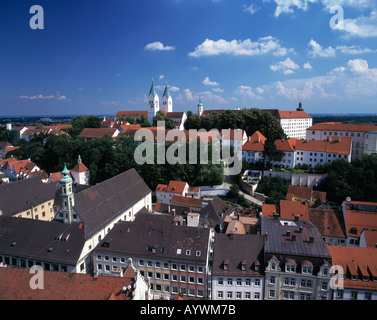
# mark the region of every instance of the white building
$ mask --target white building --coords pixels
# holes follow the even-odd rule
[[[211,300],[263,300],[264,286],[263,265],[262,256],[263,258],[264,236],[254,235],[226,234],[220,233],[216,235],[214,251],[212,278],[212,287]]]
[[[79,155],[77,164],[76,164],[74,168],[72,168],[70,172],[72,177],[73,178],[75,183],[81,185],[89,185],[90,177],[90,172],[88,168],[82,163],[81,156]]]
[[[307,128],[306,134],[306,138],[310,140],[326,140],[330,137],[334,136],[345,137],[352,137],[352,161],[357,159],[361,159],[364,154],[369,154],[377,152],[377,144],[376,140],[377,135],[376,131],[377,125],[351,124],[336,122],[329,122],[327,123],[319,123]]]
[[[170,181],[168,185],[162,184],[158,184],[155,191],[156,193],[157,202],[168,204],[170,204],[171,200],[174,195],[186,196],[188,192],[189,188],[189,186],[187,182],[177,181]]]
[[[306,137],[306,129],[312,126],[313,120],[311,116],[306,113],[302,107],[302,105],[300,102],[299,108],[296,109],[296,111],[283,111],[276,109],[265,109],[260,111],[264,112],[268,112],[280,123],[282,128],[284,132],[288,138],[305,139]]]

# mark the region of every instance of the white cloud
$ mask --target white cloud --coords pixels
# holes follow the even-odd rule
[[[377,52],[374,50],[367,48],[362,48],[359,46],[351,45],[353,46],[337,46],[336,49],[340,51],[343,54],[357,55],[361,54]]]
[[[348,33],[348,36],[355,36],[363,38],[377,37],[377,11],[375,10],[371,12],[370,16],[366,16],[362,15],[354,19],[345,19],[343,23],[343,29],[342,30]]]
[[[169,87],[170,92],[177,92],[181,90],[179,88],[175,86],[170,86],[172,87]]]
[[[296,70],[300,68],[300,66],[294,62],[294,61],[289,58],[286,59],[286,60],[278,62],[277,64],[271,65],[270,64],[270,69],[273,71],[281,71],[286,75],[294,73],[294,70]]]
[[[353,60],[349,60],[347,64],[351,72],[358,73],[364,73],[368,71],[369,70],[369,66],[367,61],[365,60],[359,59],[355,59]]]
[[[252,3],[249,6],[245,4],[242,7],[244,12],[246,12],[252,15],[258,11],[261,8],[256,5]]]
[[[202,82],[204,85],[209,86],[217,86],[220,84],[214,81],[212,83],[209,79],[209,77],[206,77]]]
[[[155,51],[168,51],[176,49],[174,48],[176,47],[168,46],[164,46],[163,43],[159,42],[154,42],[146,45],[145,48],[146,50]]]
[[[165,78],[165,76],[164,75],[160,75],[159,78],[159,80],[161,80]]]
[[[248,98],[260,100],[263,99],[262,97],[257,95],[250,86],[240,85],[234,92],[234,94],[237,94]],[[264,89],[259,88],[259,93],[263,93],[260,91]]]
[[[228,102],[224,98],[219,95],[215,94],[210,91],[199,92],[194,94],[189,88],[183,90],[186,100],[191,101],[198,101],[200,97],[201,98],[204,99],[208,101],[214,101],[217,103],[219,103],[224,104]]]
[[[22,99],[35,100],[39,99],[43,100],[48,99],[52,99],[55,97],[52,95],[45,96],[41,94],[37,95],[31,96],[21,95],[18,97]]]
[[[282,14],[294,13],[294,9],[298,9],[306,11],[308,10],[308,4],[317,2],[317,0],[274,0],[277,6],[275,10],[274,16],[277,18],[278,17]],[[262,0],[265,2],[270,2],[270,0]]]
[[[313,57],[318,57],[316,56],[323,57],[335,57],[336,55],[336,50],[330,46],[331,47],[325,48],[324,48],[315,41],[316,40],[311,39],[308,45],[310,49],[310,50],[309,54]]]
[[[224,90],[220,88],[213,88],[211,89],[215,92],[224,92]]]
[[[309,70],[313,69],[312,68],[312,67],[310,63],[311,62],[307,62],[303,64],[303,68]]]
[[[276,56],[283,56],[295,51],[293,49],[289,49],[282,47],[279,40],[271,36],[267,36],[269,37],[264,37],[254,42],[249,39],[243,40],[244,41],[238,40],[227,41],[222,39],[216,41],[207,39],[201,44],[196,47],[194,51],[189,53],[189,56],[194,57],[210,56],[223,54],[228,55],[241,56],[239,55],[249,56],[253,56],[266,54],[271,53]]]
[[[187,100],[190,101],[192,101],[196,99],[193,95],[193,94],[190,89],[186,88],[188,89],[184,89],[183,91]]]

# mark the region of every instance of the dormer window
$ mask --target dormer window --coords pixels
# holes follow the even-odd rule
[[[229,270],[229,260],[227,259],[226,258],[223,262],[224,270]]]
[[[285,268],[285,272],[289,272],[292,273],[296,272],[296,265],[289,263],[290,264],[286,264]]]
[[[244,258],[241,262],[241,269],[242,271],[246,271],[246,261]]]
[[[356,275],[352,275],[351,278],[351,280],[355,281],[358,280],[358,276]]]

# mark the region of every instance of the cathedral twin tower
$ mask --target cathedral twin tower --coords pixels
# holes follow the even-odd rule
[[[153,82],[149,93],[148,100],[149,107],[148,112],[148,121],[149,123],[153,123],[153,119],[156,114],[160,109],[160,100],[158,96]],[[161,111],[165,111],[165,114],[169,113],[173,111],[173,102],[167,84],[166,86],[163,95],[161,98],[161,104],[162,102]]]

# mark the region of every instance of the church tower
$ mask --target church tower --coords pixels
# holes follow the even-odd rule
[[[203,106],[201,99],[201,97],[199,100],[198,109],[197,113],[199,117],[203,114],[203,109],[204,111]]]
[[[161,101],[162,102],[162,106],[161,110],[164,111],[166,112],[164,113],[173,112],[173,103],[172,98],[169,91],[168,86],[169,85],[166,85]]]
[[[299,107],[295,110],[298,111],[304,111],[304,109],[302,105],[302,104],[301,100],[299,103]]]
[[[62,186],[62,206],[59,213],[62,213],[62,216],[64,223],[71,224],[73,219],[72,207],[74,206],[74,195],[72,187],[73,183],[72,179],[69,175],[70,173],[65,164],[63,171],[62,170],[63,177],[60,182]]]
[[[152,126],[153,124],[153,119],[156,114],[159,110],[159,98],[156,92],[155,86],[153,81],[152,84],[149,94],[148,99],[149,108],[148,111],[148,121]]]
[[[75,183],[79,185],[89,185],[90,177],[90,172],[88,168],[82,163],[81,157],[79,154],[77,163],[74,168],[71,169],[71,175]]]

